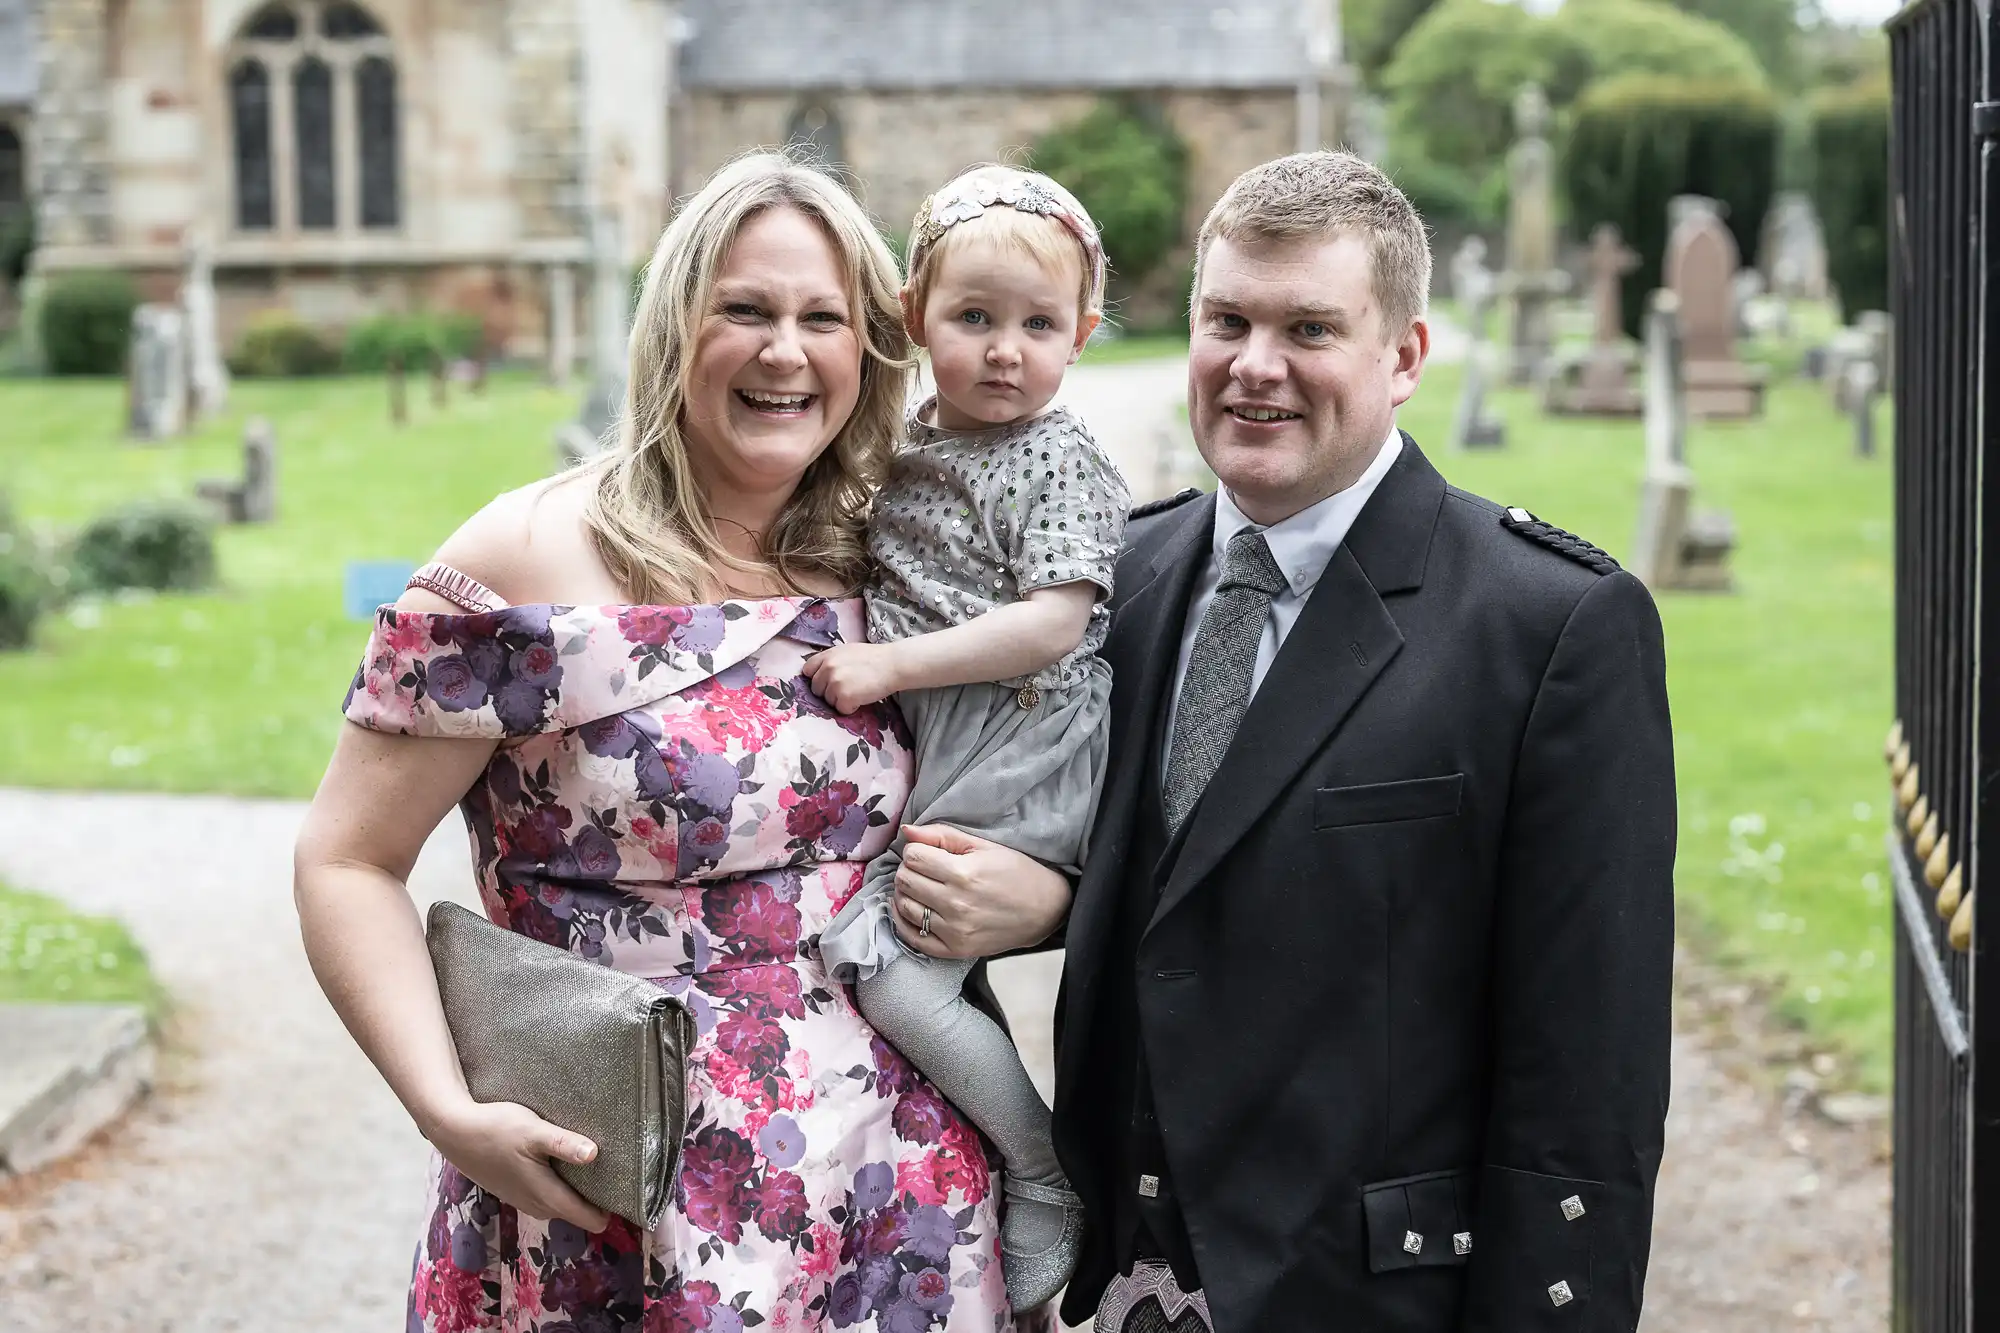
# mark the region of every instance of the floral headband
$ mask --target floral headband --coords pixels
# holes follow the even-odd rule
[[[980,216],[990,208],[1002,206],[1055,219],[1073,234],[1084,250],[1090,281],[1090,303],[1094,306],[1102,303],[1106,278],[1106,259],[1096,226],[1078,203],[1047,176],[1005,168],[1005,178],[996,180],[993,173],[982,172],[951,182],[924,200],[914,220],[910,267],[953,226]]]

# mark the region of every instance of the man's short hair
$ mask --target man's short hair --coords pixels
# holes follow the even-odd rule
[[[1381,310],[1385,333],[1394,340],[1426,312],[1432,265],[1426,226],[1407,198],[1379,168],[1353,153],[1323,150],[1294,154],[1265,163],[1241,174],[1211,209],[1201,228],[1197,244],[1197,291],[1201,264],[1215,238],[1244,242],[1335,237],[1346,232],[1364,241],[1371,259],[1373,291]]]

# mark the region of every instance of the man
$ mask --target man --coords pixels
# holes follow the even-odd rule
[[[1189,375],[1190,425],[1221,490],[1140,511],[1119,565],[1107,657],[1115,674],[1111,773],[1067,927],[1056,1107],[1057,1148],[1092,1217],[1063,1314],[1105,1332],[1634,1329],[1639,1315],[1667,1098],[1675,802],[1661,630],[1646,589],[1586,542],[1448,486],[1394,417],[1418,386],[1428,349],[1429,252],[1421,219],[1381,172],[1347,153],[1290,156],[1245,173],[1215,206],[1200,231]]]

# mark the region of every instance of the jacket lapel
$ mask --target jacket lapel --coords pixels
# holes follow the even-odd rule
[[[1214,870],[1327,741],[1401,647],[1404,640],[1383,597],[1420,587],[1445,483],[1406,434],[1403,451],[1328,564],[1262,682],[1231,745],[1193,814],[1152,920],[1154,927]]]
[[[1215,499],[1210,495],[1183,505],[1176,526],[1163,536],[1149,558],[1134,562],[1133,591],[1119,599],[1102,654],[1113,670],[1110,748],[1115,760],[1107,779],[1083,872],[1078,884],[1065,937],[1066,971],[1065,1028],[1085,1032],[1094,1006],[1096,973],[1116,918],[1136,816],[1148,779],[1149,731],[1175,670],[1188,599],[1213,542]],[[1068,1042],[1064,1048],[1080,1056],[1082,1042]]]

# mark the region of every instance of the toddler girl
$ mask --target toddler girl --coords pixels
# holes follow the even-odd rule
[[[926,200],[914,223],[903,309],[913,340],[928,350],[937,394],[911,412],[907,439],[873,505],[869,542],[879,571],[866,596],[871,643],[835,646],[806,666],[817,691],[843,713],[894,694],[915,736],[916,773],[904,822],[945,824],[1018,850],[1071,874],[1079,868],[1106,766],[1110,669],[1097,658],[1130,494],[1119,472],[1077,417],[1051,402],[1101,317],[1105,263],[1096,227],[1078,201],[1046,175],[983,166],[964,173]],[[1070,1278],[1081,1239],[1081,1201],[1069,1188],[1051,1146],[1051,1116],[1003,1029],[961,994],[971,961],[933,959],[904,947],[893,924],[894,880],[904,845],[902,838],[866,869],[863,886],[819,938],[827,970],[856,984],[859,1007],[998,1147],[1006,1163],[1003,1255],[1010,1300],[1023,1312],[1047,1302]]]

